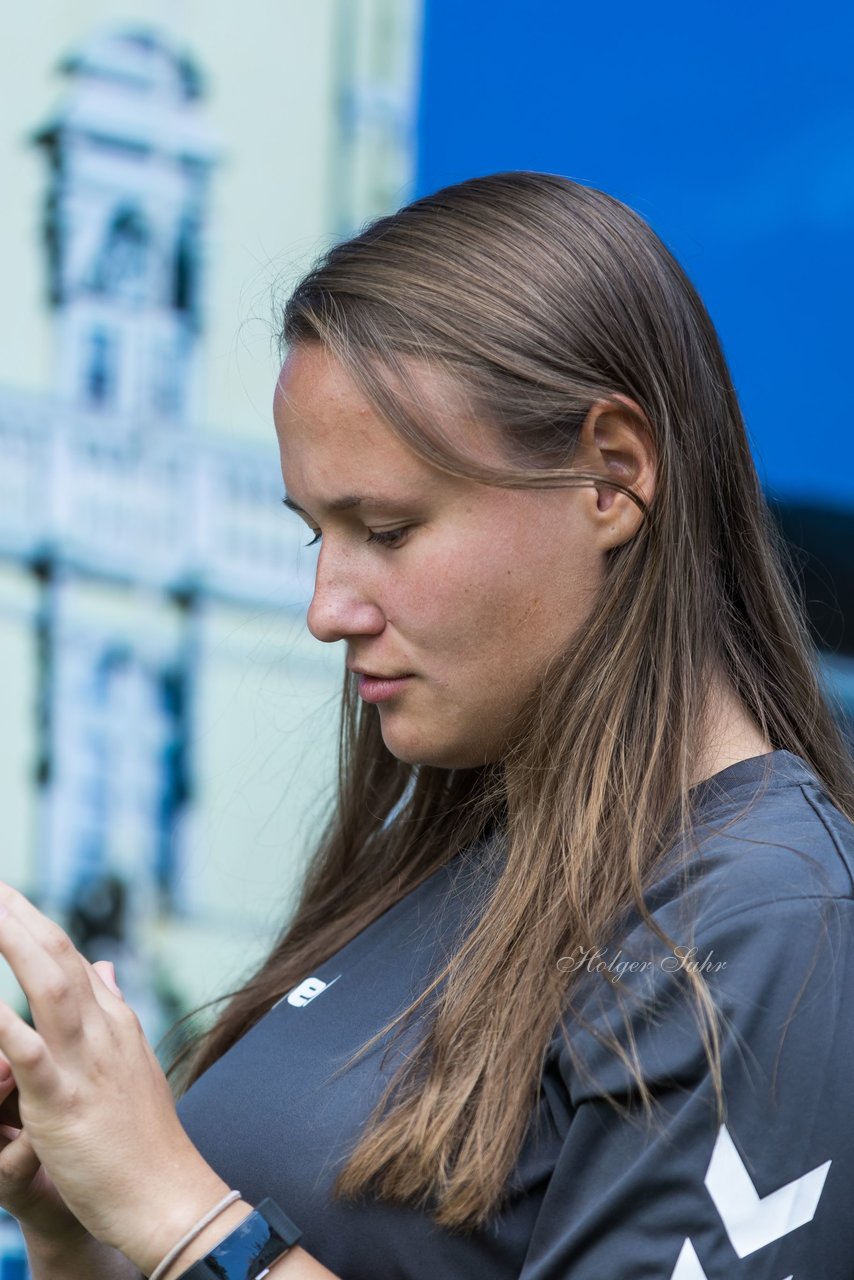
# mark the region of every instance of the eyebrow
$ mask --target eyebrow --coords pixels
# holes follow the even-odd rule
[[[364,504],[375,507],[382,507],[390,509],[401,509],[408,504],[398,501],[391,501],[378,495],[355,495],[351,494],[332,499],[323,505],[330,512],[349,510]],[[282,499],[284,506],[298,514],[305,516],[307,512],[292,499],[286,495]]]

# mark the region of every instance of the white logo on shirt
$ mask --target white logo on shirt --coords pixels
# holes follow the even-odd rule
[[[690,1239],[686,1237],[675,1267],[670,1280],[707,1280],[707,1276],[701,1265]]]
[[[814,1217],[831,1161],[825,1163],[762,1198],[758,1194],[749,1173],[725,1125],[720,1129],[706,1176],[705,1183],[736,1253],[742,1258],[810,1222]]]
[[[342,975],[338,975],[328,983],[317,977],[312,976],[305,979],[287,995],[286,999],[288,1004],[294,1007],[303,1007],[334,983]]]
[[[690,1239],[686,1238],[675,1267],[670,1280],[708,1280],[706,1273],[702,1267]],[[793,1275],[789,1275],[785,1280],[794,1280]]]
[[[828,1161],[764,1197],[759,1197],[754,1183],[725,1125],[719,1131],[705,1179],[705,1183],[735,1252],[742,1258],[813,1220],[832,1160]],[[707,1280],[690,1238],[686,1238],[670,1280]]]

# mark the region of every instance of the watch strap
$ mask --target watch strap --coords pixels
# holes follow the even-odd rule
[[[302,1233],[273,1200],[266,1197],[234,1230],[180,1276],[178,1280],[260,1280],[268,1271],[301,1237]]]

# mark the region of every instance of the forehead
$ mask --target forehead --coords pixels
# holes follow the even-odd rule
[[[370,475],[375,489],[384,478],[426,481],[441,474],[405,444],[392,427],[375,410],[343,365],[321,346],[304,346],[291,350],[278,379],[274,401],[274,417],[286,484],[329,490],[353,489],[359,479]]]
[[[290,496],[326,502],[334,493],[398,491],[402,485],[412,492],[469,489],[478,482],[435,466],[414,450],[378,412],[345,367],[332,353],[318,344],[301,344],[291,350],[279,376],[274,399],[274,414],[285,484]],[[454,448],[480,461],[500,461],[501,453],[495,431],[464,411],[462,391],[447,377],[414,359],[408,369],[419,407],[440,436],[447,435]]]
[[[338,429],[344,423],[350,424],[351,431],[359,432],[377,427],[391,430],[378,416],[370,403],[343,365],[323,347],[314,344],[296,347],[289,353],[278,378],[274,398],[274,420],[281,440],[299,439],[303,431],[317,437]]]

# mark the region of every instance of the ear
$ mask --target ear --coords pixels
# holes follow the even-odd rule
[[[636,503],[619,491],[607,486],[607,478],[611,477],[632,489],[649,507],[654,493],[656,459],[652,431],[645,415],[636,402],[619,393],[610,399],[596,401],[591,407],[581,429],[573,462],[584,469],[602,475],[603,483],[595,487],[595,510],[590,513],[601,531],[603,549],[611,549],[628,541],[637,533],[645,517]]]

